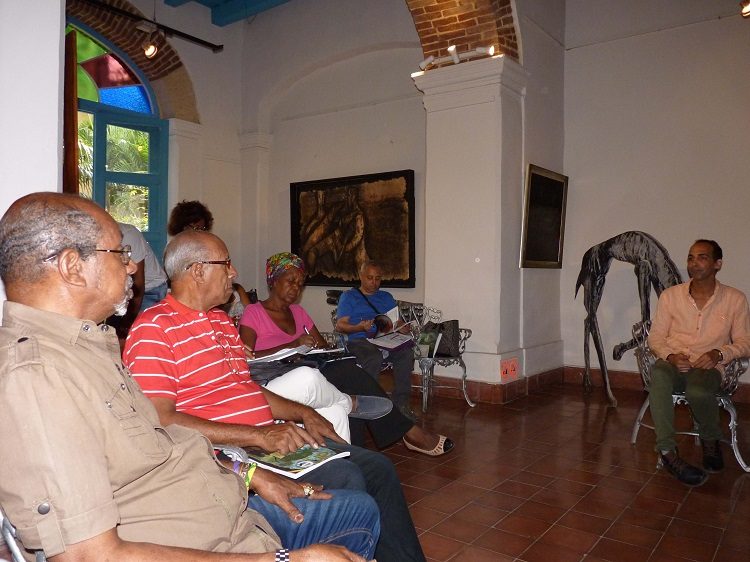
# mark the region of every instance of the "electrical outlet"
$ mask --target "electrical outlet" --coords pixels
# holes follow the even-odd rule
[[[505,383],[519,379],[519,362],[517,356],[501,361],[500,372],[500,377],[501,383]]]

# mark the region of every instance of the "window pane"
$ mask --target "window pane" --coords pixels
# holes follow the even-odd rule
[[[114,217],[116,221],[130,224],[135,226],[142,232],[147,232],[149,228],[148,216],[149,188],[144,186],[115,183],[108,182],[106,185],[105,202],[105,209]]]
[[[93,127],[94,119],[92,114],[78,111],[78,170],[79,174],[78,185],[79,194],[84,197],[91,199],[93,195]]]
[[[111,125],[107,125],[107,146],[106,167],[107,171],[144,173],[149,172],[149,133],[135,129]]]
[[[152,112],[150,103],[143,86],[137,85],[132,86],[127,86],[108,88],[101,88],[99,91],[102,103],[141,113],[151,114]]]

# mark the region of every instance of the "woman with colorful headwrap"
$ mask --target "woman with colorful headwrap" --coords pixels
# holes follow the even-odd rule
[[[305,281],[305,263],[296,255],[286,251],[272,256],[266,261],[266,279],[270,294],[266,300],[247,306],[240,322],[240,335],[244,343],[254,351],[256,357],[263,357],[281,349],[303,345],[325,348],[327,344],[312,320],[303,307],[297,304]],[[368,428],[377,447],[384,448],[401,439],[432,456],[438,456],[449,452],[454,446],[452,441],[444,436],[432,433],[416,425],[401,413],[398,408],[394,408],[387,415],[375,420],[350,419],[351,443],[364,446],[364,427]],[[386,393],[378,383],[361,369],[353,359],[328,362],[320,371],[329,382],[345,394],[387,397]]]

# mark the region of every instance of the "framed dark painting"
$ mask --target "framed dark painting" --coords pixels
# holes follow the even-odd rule
[[[526,180],[521,255],[521,268],[562,268],[562,262],[568,177],[529,163]]]
[[[415,275],[414,170],[396,171],[356,176],[290,183],[291,224],[291,249],[305,261],[308,275],[307,284],[321,286],[352,286],[358,283],[358,268],[366,260],[375,260],[383,269],[382,287],[415,287]]]

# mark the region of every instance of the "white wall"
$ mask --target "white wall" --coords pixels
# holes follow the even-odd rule
[[[22,195],[37,191],[61,191],[62,159],[63,36],[64,6],[63,0],[30,0],[26,2],[0,2],[0,76],[4,76],[4,86],[0,91],[0,167],[3,176],[0,185],[0,215],[4,214],[10,204]],[[19,53],[19,45],[33,44],[35,72],[28,72],[28,56]],[[0,301],[5,299],[4,289],[0,281]]]
[[[561,288],[562,335],[565,342],[565,365],[583,365],[582,334],[584,311],[581,295],[576,302],[572,299],[581,257],[587,248],[625,230],[644,230],[660,240],[685,275],[684,261],[690,243],[698,237],[714,238],[725,248],[725,266],[719,277],[724,282],[750,293],[750,263],[746,259],[746,210],[750,201],[747,179],[750,175],[750,163],[747,158],[748,92],[750,88],[750,22],[741,19],[736,1],[710,1],[630,2],[569,0],[567,14],[568,50],[565,61],[565,171],[570,177],[565,254]],[[598,315],[610,369],[637,370],[631,353],[618,363],[611,359],[612,346],[629,338],[631,325],[639,319],[639,305],[633,267],[616,261],[609,273]]]
[[[291,2],[262,14],[246,28],[243,107],[245,125],[248,132],[262,131],[270,140],[269,172],[265,185],[254,186],[255,178],[243,178],[246,199],[242,205],[257,221],[248,236],[255,236],[256,265],[254,270],[241,272],[244,279],[253,279],[262,299],[267,294],[263,273],[265,257],[290,248],[289,183],[294,182],[403,169],[415,169],[417,289],[393,290],[395,296],[409,300],[421,300],[423,293],[424,265],[424,111],[419,94],[410,77],[423,56],[410,14],[403,0],[387,0],[375,3],[364,0],[327,0],[317,3]],[[330,330],[329,307],[325,302],[324,288],[308,287],[301,301],[322,330]]]
[[[523,177],[529,162],[560,173],[565,173],[563,164],[564,146],[564,82],[565,60],[564,42],[565,26],[565,0],[519,0],[516,4],[516,15],[520,28],[523,65],[529,75],[525,100]],[[538,353],[527,353],[526,374],[534,374],[562,365],[562,346],[560,324],[560,289],[561,269],[522,269],[522,347],[526,349],[539,349]],[[564,253],[563,264],[576,260]]]

